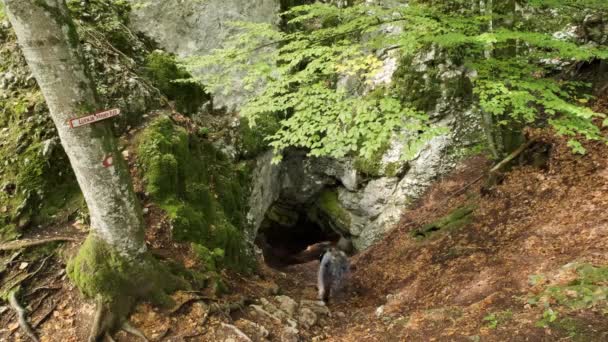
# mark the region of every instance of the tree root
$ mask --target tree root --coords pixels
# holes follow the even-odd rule
[[[10,292],[8,300],[11,307],[16,313],[18,318],[18,322],[20,327],[31,340],[38,342],[39,340],[35,332],[27,320],[26,313],[25,309],[21,305],[18,301],[16,297],[18,290],[17,289]]]
[[[79,241],[79,239],[71,237],[54,237],[52,238],[48,238],[36,240],[19,240],[8,242],[9,243],[0,244],[0,251],[4,251],[13,250],[40,245],[52,242],[75,241]]]
[[[99,342],[104,340],[104,338],[108,341],[114,341],[111,335],[115,326],[117,326],[117,322],[118,318],[103,301],[99,296],[97,302],[97,307],[93,324],[89,337],[89,342]],[[127,320],[121,324],[119,329],[140,338],[145,342],[149,342],[148,338],[139,330],[131,325]]]

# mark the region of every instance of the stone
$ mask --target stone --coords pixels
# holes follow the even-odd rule
[[[383,316],[384,312],[384,307],[383,305],[379,307],[375,310],[375,313],[376,317],[379,317]]]
[[[214,49],[220,48],[223,42],[239,31],[231,22],[238,21],[278,24],[279,18],[280,5],[278,0],[221,0],[185,1],[147,0],[143,6],[139,4],[141,0],[128,0],[134,4],[130,19],[130,24],[133,29],[144,33],[155,40],[165,50],[176,54],[181,57],[200,56],[208,54]],[[228,96],[220,92],[215,93],[213,104],[220,108],[225,107],[230,111],[236,111],[245,100],[245,92],[236,89],[243,89],[241,78],[234,77],[234,84]],[[212,73],[220,70],[206,69],[200,73]],[[154,21],[154,25],[149,24]]]
[[[279,304],[279,309],[280,309],[285,312],[291,317],[293,317],[298,307],[298,305],[296,301],[289,297],[284,295],[280,295],[282,296],[276,296],[275,299]]]
[[[225,334],[224,341],[227,342],[252,342],[251,338],[234,325],[223,323],[221,323],[222,328],[222,332]]]
[[[280,337],[280,341],[283,342],[298,342],[299,340],[299,332],[296,328],[290,327],[284,327],[282,331]]]
[[[305,307],[299,310],[298,322],[305,328],[309,328],[313,326],[317,323],[317,315],[310,309]]]
[[[271,163],[273,155],[272,151],[268,151],[257,158],[255,162],[255,166],[252,172],[252,178],[251,191],[248,202],[249,210],[246,216],[249,224],[249,229],[246,230],[245,237],[248,243],[253,244],[259,228],[263,221],[267,211],[278,198],[280,193],[280,183],[276,181],[280,176],[279,167]]]
[[[256,332],[257,337],[265,338],[269,336],[270,334],[268,330],[262,325],[251,321],[246,319],[239,319],[238,323],[236,324],[241,324],[249,327]]]
[[[301,309],[306,308],[310,309],[311,311],[320,316],[328,316],[330,315],[330,311],[323,301],[304,300],[300,300],[300,307]]]

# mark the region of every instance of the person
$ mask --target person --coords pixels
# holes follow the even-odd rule
[[[318,285],[318,298],[327,304],[329,302],[330,296],[336,296],[343,288],[347,279],[350,267],[347,255],[342,251],[334,247],[330,247],[322,256],[318,272],[317,287]]]

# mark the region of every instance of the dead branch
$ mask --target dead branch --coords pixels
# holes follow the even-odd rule
[[[31,326],[27,320],[26,312],[17,299],[16,296],[19,289],[11,291],[8,298],[10,306],[14,310],[17,315],[18,321],[20,327],[31,340],[38,342],[39,340],[36,334]]]
[[[490,176],[498,172],[510,162],[517,157],[535,142],[537,140],[533,139],[523,144],[501,161],[494,166],[492,168],[489,172]],[[482,174],[482,175],[478,177],[464,186],[458,190],[450,194],[445,200],[446,201],[458,195],[459,195],[478,182],[486,176]]]
[[[79,241],[79,239],[71,237],[55,237],[51,238],[48,238],[36,240],[17,240],[2,244],[0,244],[0,251],[14,250],[29,247],[40,245],[52,242],[65,241]]]
[[[517,157],[530,146],[537,141],[535,139],[531,139],[522,145],[497,164],[490,170],[490,174],[494,174],[500,170],[510,162]]]

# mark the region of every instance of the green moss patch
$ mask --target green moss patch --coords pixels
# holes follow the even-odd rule
[[[351,219],[348,211],[343,208],[340,203],[338,197],[338,192],[331,190],[324,190],[319,197],[317,204],[318,209],[333,223],[339,228],[345,231],[349,231],[351,223]]]
[[[418,229],[412,231],[412,236],[419,238],[426,238],[439,231],[451,231],[459,229],[469,224],[472,219],[472,214],[476,207],[472,205],[465,205],[454,210],[449,214],[431,223],[425,225]]]
[[[167,293],[188,287],[184,281],[172,275],[168,267],[152,257],[148,252],[134,259],[127,258],[111,248],[104,242],[91,234],[82,245],[76,257],[67,264],[67,274],[84,295],[93,298],[99,295],[106,301],[112,303],[114,309],[119,316],[126,315],[134,302],[140,299],[150,300],[157,305],[167,306],[173,303]]]
[[[171,100],[175,102],[176,109],[181,113],[188,114],[196,112],[203,103],[210,100],[210,97],[198,83],[191,81],[183,81],[186,79],[191,79],[191,75],[183,68],[176,64],[175,56],[161,51],[154,51],[146,57],[144,70],[146,75],[158,89],[164,93]],[[178,80],[182,81],[176,82]]]
[[[166,211],[173,224],[173,238],[180,241],[189,241],[205,247],[210,251],[223,250],[224,256],[219,263],[238,270],[248,270],[253,263],[244,244],[243,231],[247,224],[245,216],[247,209],[246,202],[249,180],[249,167],[245,164],[233,164],[208,142],[188,133],[185,129],[176,125],[167,117],[161,117],[152,123],[141,135],[138,140],[138,157],[143,169],[143,176],[147,186],[147,190],[155,201]]]
[[[50,119],[41,93],[35,88],[24,88],[14,92],[8,97],[0,100],[0,174],[0,242],[16,238],[22,229],[28,227],[44,226],[65,220],[77,209],[82,198],[67,157],[58,142],[54,125]],[[8,57],[6,61],[12,70],[18,70],[13,63],[17,60],[11,60],[12,53],[4,49],[0,49],[0,57]]]

